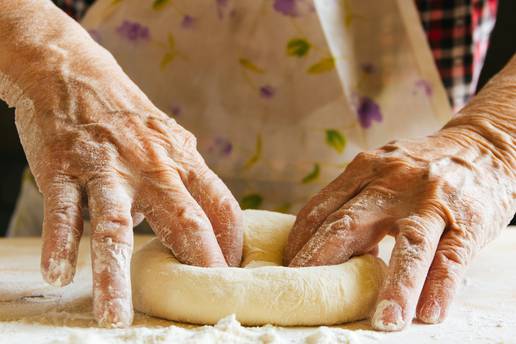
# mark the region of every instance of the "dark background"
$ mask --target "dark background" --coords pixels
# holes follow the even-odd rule
[[[14,122],[14,111],[7,108],[6,104],[0,101],[0,236],[3,236],[7,228],[10,217],[15,205],[16,200],[20,187],[22,173],[26,163],[25,156],[20,144]],[[502,68],[516,51],[516,1],[512,0],[499,0],[497,22],[491,36],[490,46],[488,50],[484,67],[480,76],[478,90],[495,74]]]

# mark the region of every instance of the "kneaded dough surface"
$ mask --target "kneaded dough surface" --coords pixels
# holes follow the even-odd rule
[[[132,270],[133,300],[135,309],[150,315],[177,321],[199,324],[214,324],[223,317],[233,313],[243,325],[255,325],[272,324],[284,326],[308,326],[337,324],[366,318],[374,304],[385,273],[385,264],[378,258],[368,255],[353,258],[344,264],[330,266],[291,268],[281,266],[283,250],[290,230],[295,220],[295,216],[265,211],[247,210],[244,214],[245,230],[242,268],[204,268],[180,264],[169,251],[155,238],[133,255]]]

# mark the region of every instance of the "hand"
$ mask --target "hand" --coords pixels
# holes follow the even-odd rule
[[[0,62],[9,77],[1,80],[0,94],[16,108],[16,123],[29,164],[44,200],[43,244],[41,266],[44,279],[55,286],[69,285],[74,276],[78,246],[82,231],[82,216],[83,200],[88,205],[92,227],[91,248],[93,271],[93,302],[95,318],[104,326],[128,326],[132,321],[130,263],[133,244],[132,226],[145,217],[161,241],[184,263],[202,266],[234,266],[239,264],[242,251],[242,215],[238,204],[223,182],[207,167],[197,150],[194,136],[156,108],[124,73],[109,53],[94,43],[80,27],[46,2],[23,3],[29,15],[40,16],[38,23],[50,18],[49,26],[60,20],[67,31],[57,26],[40,41],[53,39],[54,44],[39,45],[33,35],[25,36],[37,42],[18,41],[20,58],[28,63],[10,64]],[[20,16],[14,16],[13,22],[18,23]],[[20,64],[31,67],[22,69]]]
[[[44,198],[43,252],[41,264],[43,275],[49,283],[62,287],[72,281],[82,229],[82,200],[87,199],[92,226],[91,246],[94,286],[94,316],[104,325],[129,325],[132,320],[130,274],[130,262],[133,243],[132,227],[145,216],[159,238],[184,263],[202,266],[239,265],[242,248],[242,222],[239,206],[225,185],[206,165],[197,151],[194,136],[185,130],[153,106],[136,87],[122,77],[106,83],[96,77],[90,81],[67,80],[63,86],[68,87],[68,92],[52,90],[55,97],[67,108],[48,108],[39,102],[35,103],[35,113],[16,117],[31,168]],[[100,93],[95,90],[107,89],[109,93]]]
[[[513,161],[504,158],[503,151],[491,149],[493,145],[475,132],[459,126],[442,129],[438,134],[423,139],[392,142],[377,150],[359,154],[341,175],[310,200],[300,212],[289,238],[285,253],[285,262],[291,266],[306,266],[342,263],[355,255],[361,255],[375,250],[379,241],[387,234],[394,235],[396,242],[390,260],[388,274],[380,292],[372,322],[374,329],[389,331],[400,330],[411,321],[416,310],[418,319],[426,323],[437,323],[444,319],[467,266],[477,252],[506,226],[514,213],[514,197],[516,191]]]

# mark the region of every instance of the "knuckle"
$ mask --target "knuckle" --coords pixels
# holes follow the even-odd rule
[[[452,238],[448,238],[445,240],[441,241],[439,250],[436,253],[436,261],[441,265],[446,265],[444,266],[453,265],[458,266],[465,267],[470,258],[473,254],[472,249],[466,245],[463,238],[456,237]]]
[[[76,216],[81,213],[80,205],[74,201],[63,199],[64,200],[57,201],[52,204],[47,206],[47,213],[53,220],[60,221],[66,221],[66,220]]]
[[[426,236],[426,231],[427,233],[426,227],[419,218],[413,216],[397,220],[397,224],[400,229],[400,235],[406,235],[412,237],[417,240],[422,238]]]
[[[177,135],[180,140],[178,143],[179,143],[181,147],[191,150],[196,150],[197,144],[197,138],[189,131],[185,129],[181,128],[180,132],[179,130],[177,134]]]
[[[407,252],[414,251],[414,256],[417,256],[427,252],[431,251],[435,244],[427,228],[416,219],[412,218],[407,218],[398,221],[399,232],[397,236],[396,241],[400,243]]]
[[[466,265],[466,259],[465,255],[458,250],[449,248],[445,249],[439,250],[436,254],[434,259],[437,264],[441,266],[450,268],[453,266],[458,266],[462,267]]]
[[[92,237],[97,239],[101,239],[107,237],[115,238],[121,236],[121,234],[132,229],[132,218],[129,214],[116,213],[112,213],[107,217],[101,218],[96,220],[95,226],[92,232]]]
[[[464,258],[455,251],[446,249],[447,250],[440,250],[435,254],[431,272],[428,278],[433,281],[438,283],[442,287],[455,285],[460,280],[463,275],[464,270],[466,266],[466,262]]]
[[[367,151],[363,151],[363,152],[358,153],[353,160],[352,163],[357,164],[369,163],[377,158],[377,155],[371,152]]]
[[[196,164],[196,168],[188,170],[188,183],[195,183],[200,184],[201,181],[204,185],[216,183],[218,178],[215,174],[204,162]]]
[[[335,213],[329,221],[333,221],[327,226],[327,233],[332,236],[339,237],[346,235],[348,232],[356,230],[357,226],[355,226],[355,220],[352,214],[344,213]]]

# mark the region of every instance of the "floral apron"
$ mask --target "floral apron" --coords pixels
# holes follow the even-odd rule
[[[426,135],[440,128],[451,117],[451,109],[428,46],[414,2],[405,0],[151,0],[99,0],[88,12],[82,23],[96,41],[112,53],[125,71],[159,108],[196,136],[199,150],[209,165],[225,182],[244,208],[260,208],[294,213],[315,193],[339,174],[358,152],[377,147],[391,140]],[[10,228],[11,236],[24,232],[38,233],[41,227],[42,209],[34,206],[36,191],[26,192],[30,209],[23,205],[23,191]]]

